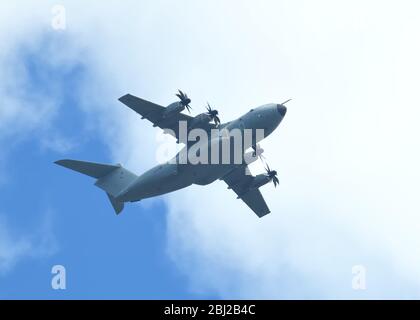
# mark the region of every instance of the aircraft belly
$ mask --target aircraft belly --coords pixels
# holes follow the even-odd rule
[[[174,174],[160,177],[156,182],[151,192],[151,196],[159,195],[169,193],[186,187],[191,185],[192,183],[185,179],[184,178],[182,174],[178,173]]]
[[[191,171],[192,179],[194,184],[201,185],[207,185],[222,177],[232,170],[234,166],[230,165],[221,165],[209,164],[207,165],[198,165],[192,166]]]
[[[184,188],[192,184],[188,179],[184,179],[182,173],[180,173],[176,165],[169,164],[165,164],[156,167],[150,170],[138,178],[136,182],[130,188],[122,198],[125,201],[135,201],[164,194]]]

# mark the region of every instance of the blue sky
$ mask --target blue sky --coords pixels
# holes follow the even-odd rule
[[[45,63],[42,50],[49,42],[62,41],[61,38],[52,37],[41,41],[38,48],[20,48],[18,60],[26,74],[25,83],[28,93],[59,94],[59,109],[48,129],[41,128],[24,137],[9,148],[5,162],[7,182],[2,186],[2,199],[1,212],[11,212],[6,216],[8,225],[12,225],[16,234],[30,234],[33,242],[30,251],[40,251],[27,256],[1,279],[0,298],[180,298],[192,297],[184,277],[174,270],[172,263],[166,254],[165,232],[166,228],[164,201],[157,201],[147,209],[135,206],[127,208],[127,218],[123,221],[114,215],[105,195],[91,186],[93,182],[80,176],[76,176],[52,164],[62,156],[57,151],[46,148],[40,142],[41,137],[55,132],[76,141],[83,141],[73,151],[75,156],[86,159],[96,159],[109,162],[109,152],[101,139],[86,131],[86,119],[75,98],[85,75],[89,71],[88,66],[78,65],[66,66],[65,70],[53,67]],[[51,267],[57,264],[65,265],[68,276],[68,290],[61,292],[51,289]]]
[[[58,31],[52,27],[54,1],[18,1],[0,5],[0,224],[0,298],[418,298],[420,294],[420,254],[418,187],[419,172],[418,83],[420,46],[416,40],[418,2],[356,1],[345,4],[330,0],[314,1],[190,1],[107,1],[61,1],[66,15],[66,28]],[[194,186],[170,195],[127,206],[118,218],[104,193],[93,186],[93,180],[52,164],[58,159],[69,158],[108,163],[119,163],[138,174],[155,164],[161,138],[157,129],[117,101],[128,92],[166,106],[174,101],[177,88],[185,90],[192,99],[193,114],[201,113],[207,101],[217,108],[225,122],[257,106],[293,98],[281,127],[262,144],[271,167],[279,172],[280,186],[275,189],[268,186],[261,189],[273,213],[259,221],[220,181],[205,187]],[[67,269],[67,290],[51,290],[51,268],[58,263]],[[359,291],[352,288],[353,266],[365,267],[367,288]],[[251,169],[258,174],[263,168],[258,164]]]

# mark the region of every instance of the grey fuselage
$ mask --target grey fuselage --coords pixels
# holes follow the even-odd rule
[[[202,185],[206,185],[211,183],[218,179],[222,178],[238,166],[245,165],[241,163],[234,162],[232,157],[231,162],[218,164],[210,163],[204,163],[194,164],[190,163],[182,164],[176,162],[182,152],[181,150],[175,158],[163,164],[158,165],[147,171],[139,177],[117,196],[117,201],[128,202],[132,202],[147,198],[153,197],[175,191],[189,186],[193,184]],[[264,138],[271,134],[278,126],[286,114],[286,109],[283,105],[275,104],[267,104],[254,109],[235,120],[222,125],[220,128],[231,131],[235,130],[243,133],[247,129],[252,129],[252,140],[243,143],[241,156],[244,156],[246,150],[254,146]],[[209,134],[208,140],[198,142],[198,144],[205,143],[209,146],[219,145],[223,135],[214,136]],[[264,134],[262,137],[256,133],[256,129],[264,129]],[[188,145],[183,149],[188,149]]]

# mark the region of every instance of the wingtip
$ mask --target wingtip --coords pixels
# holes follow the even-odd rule
[[[54,161],[54,165],[55,164],[62,166],[63,166],[63,164],[68,160],[65,159],[60,160]]]
[[[58,160],[54,162],[54,164],[67,168],[72,169],[71,166],[72,162],[76,161],[75,160],[65,159],[60,159],[62,160]]]
[[[131,95],[130,94],[126,94],[122,96],[121,96],[118,100],[123,103],[124,103],[124,101],[128,99]]]
[[[260,215],[257,216],[260,218],[260,219],[271,213],[271,212],[269,209],[268,211],[263,213]]]

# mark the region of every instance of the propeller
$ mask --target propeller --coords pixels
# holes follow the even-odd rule
[[[275,188],[279,183],[279,179],[277,177],[277,172],[274,170],[270,170],[270,169],[268,165],[269,164],[266,164],[266,168],[265,168],[267,172],[268,177],[273,181]]]
[[[220,119],[218,116],[218,111],[214,109],[212,109],[208,102],[206,107],[208,112],[207,113],[208,116],[213,120],[217,127],[221,122]]]
[[[191,99],[187,96],[187,94],[178,89],[178,93],[176,95],[180,100],[182,105],[187,109],[190,114],[192,109],[189,104],[191,103]]]

